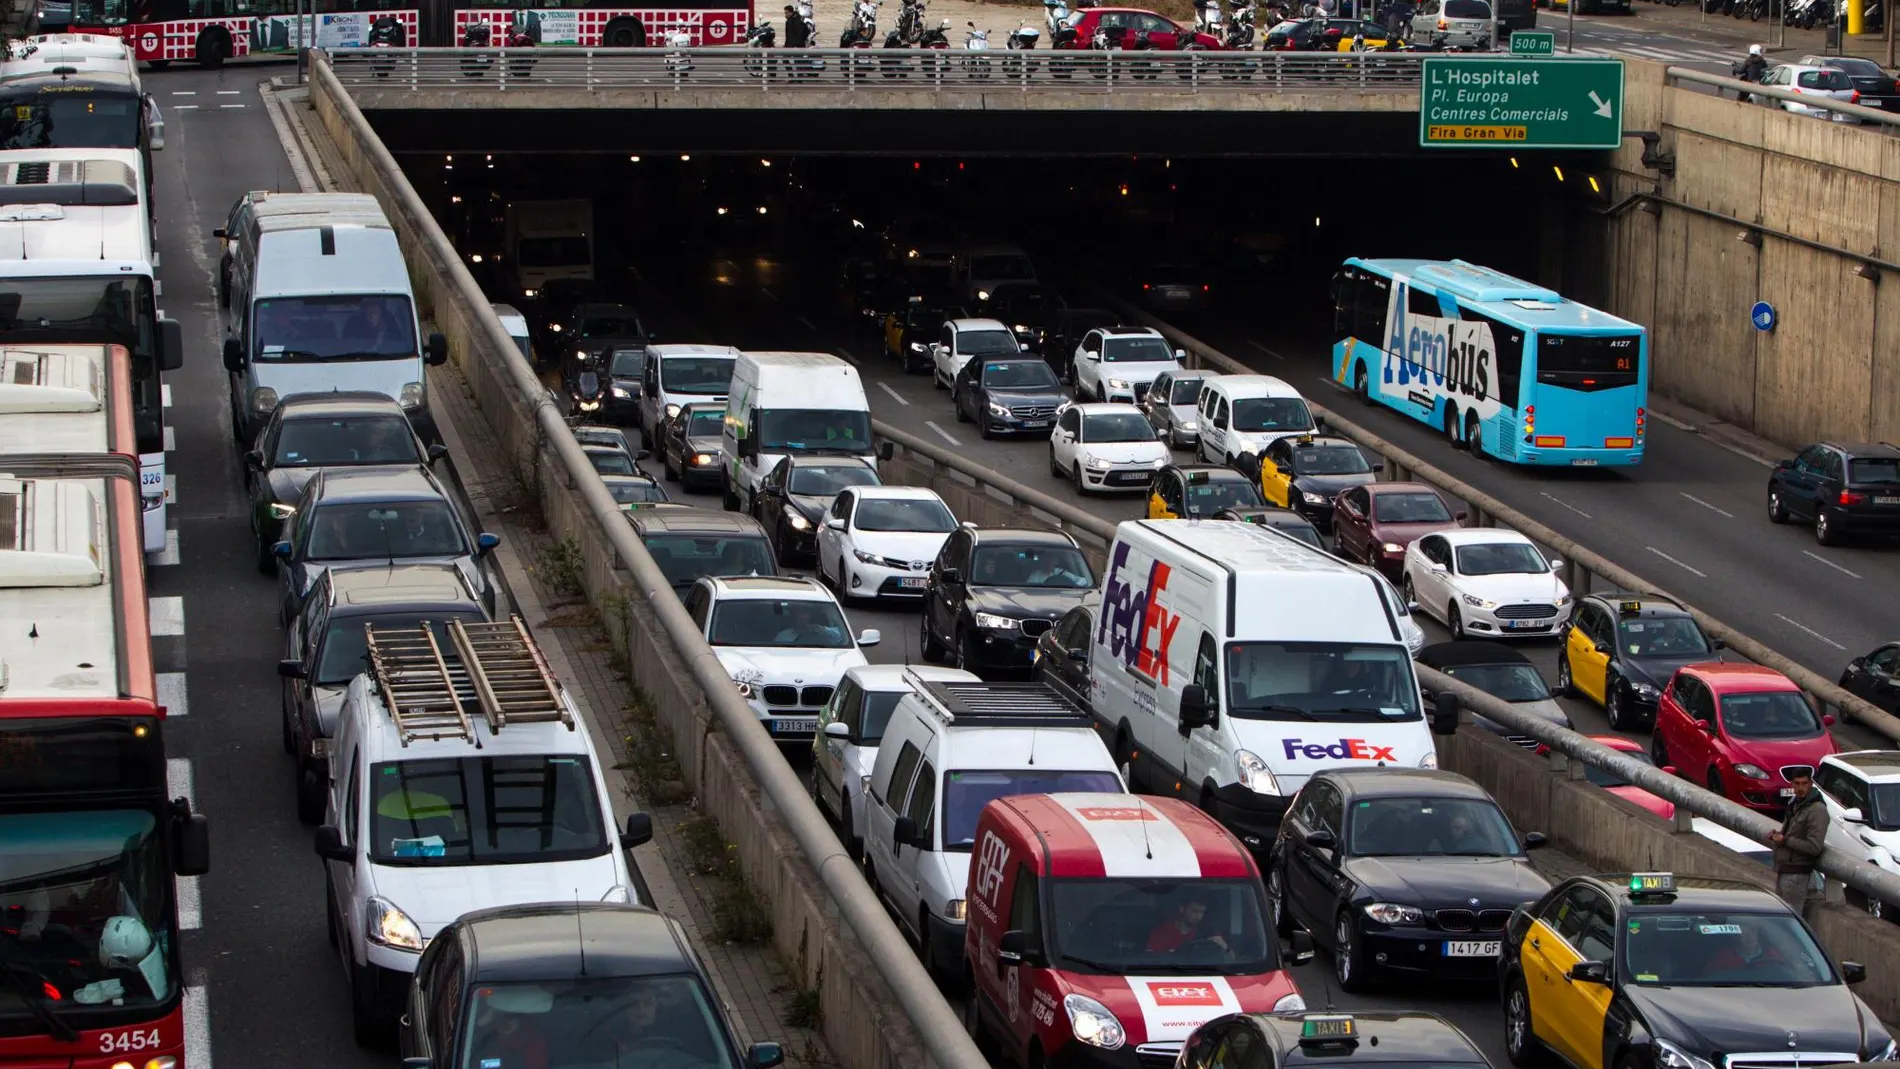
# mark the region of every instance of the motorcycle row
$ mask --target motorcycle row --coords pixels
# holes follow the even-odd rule
[[[1838,15],[1836,0],[1702,0],[1708,14],[1726,14],[1738,19],[1746,18],[1751,21],[1778,18],[1787,26],[1805,30],[1828,24]],[[1841,0],[1842,3],[1862,3],[1865,20],[1870,27],[1878,27],[1882,14],[1880,0]],[[1664,0],[1673,6],[1678,0]]]

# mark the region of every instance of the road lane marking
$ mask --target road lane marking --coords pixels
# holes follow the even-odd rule
[[[216,95],[224,96],[227,95],[239,95],[241,91],[237,90],[217,90]]]
[[[188,715],[188,696],[185,672],[158,672],[156,676],[157,703],[165,709],[167,718],[180,718]]]
[[[769,288],[761,286],[759,291],[776,303],[780,300]]]
[[[236,104],[220,104],[219,107],[221,110],[234,109],[242,109],[247,106],[241,102]]]
[[[807,318],[801,314],[795,314],[794,318],[808,330],[814,331],[818,328]]]
[[[176,105],[174,108],[175,111],[193,110],[199,110],[199,106],[194,104],[190,104],[186,105]]]
[[[925,421],[925,425],[932,430],[952,446],[960,446],[962,443],[956,438],[944,430],[933,421]]]
[[[165,477],[165,500],[168,506],[176,505],[177,499],[176,484],[177,476],[173,474],[167,474]]]
[[[1824,635],[1780,613],[1774,613],[1777,618],[1813,637],[1818,639],[1839,650],[1845,652],[1845,647]]]
[[[1540,494],[1554,503],[1586,519],[1594,518],[1588,513],[1574,506],[1547,492],[1540,492]]]
[[[1804,555],[1808,556],[1818,562],[1857,580],[1862,579],[1860,575],[1820,555],[1808,550],[1803,550]]]
[[[163,450],[166,452],[176,451],[175,428],[170,425],[166,425],[163,429]]]
[[[1678,495],[1726,518],[1734,519],[1733,514],[1693,495],[1680,491]]]
[[[180,557],[178,535],[176,528],[166,529],[164,549],[148,557],[148,566],[168,566],[180,563]]]
[[[185,1063],[193,1069],[211,1069],[212,1063],[207,998],[204,985],[186,986],[183,995],[183,1004],[185,1043]]]
[[[196,930],[202,927],[202,913],[199,880],[197,876],[181,876],[176,878],[176,903],[180,931]],[[168,794],[173,798],[183,798],[195,811],[191,762],[184,758],[167,758]]]
[[[1262,352],[1277,360],[1285,361],[1285,357],[1262,344],[1252,339],[1246,339],[1248,344],[1258,349]]]
[[[171,95],[178,96],[193,96],[197,95],[196,91],[173,91]]]
[[[1651,553],[1691,573],[1700,578],[1708,578],[1707,574],[1656,548],[1646,546],[1645,548]]]
[[[163,409],[172,407],[172,396],[170,384],[166,383],[161,383],[161,400]]]
[[[182,636],[185,632],[184,609],[182,596],[161,596],[148,598],[148,614],[150,622],[150,634],[155,637]]]
[[[877,385],[889,395],[894,400],[901,405],[907,406],[911,403],[896,391],[886,382],[879,381]]]

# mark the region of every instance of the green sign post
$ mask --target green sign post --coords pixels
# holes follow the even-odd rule
[[[1514,56],[1537,56],[1546,57],[1555,55],[1555,36],[1553,32],[1543,31],[1515,31],[1509,37],[1509,51]]]
[[[1425,57],[1422,66],[1419,142],[1423,148],[1615,149],[1621,144],[1624,74],[1622,61],[1616,59]]]

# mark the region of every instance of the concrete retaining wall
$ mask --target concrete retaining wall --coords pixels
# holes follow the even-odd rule
[[[392,162],[365,138],[369,127],[346,105],[326,67],[313,63],[311,101],[320,123],[312,136],[327,135],[345,166],[337,181],[377,197],[400,237],[424,317],[432,318],[449,342],[451,360],[469,385],[484,419],[501,442],[513,470],[538,505],[554,538],[573,538],[580,551],[583,588],[626,652],[634,681],[651,699],[697,800],[737,848],[742,872],[772,916],[773,942],[800,987],[819,989],[825,1040],[843,1069],[912,1069],[929,1064],[919,1037],[852,931],[841,923],[816,873],[758,788],[745,761],[717,730],[702,693],[680,666],[683,661],[625,570],[537,428],[534,398],[522,396],[473,318],[485,312],[457,290],[443,258],[454,253],[432,219],[414,217],[390,181]]]

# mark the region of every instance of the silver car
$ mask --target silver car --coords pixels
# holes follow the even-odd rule
[[[1175,448],[1193,448],[1198,440],[1199,432],[1196,403],[1203,377],[1200,372],[1163,372],[1154,382],[1139,406],[1158,436]]]
[[[1800,95],[1817,97],[1845,103],[1859,103],[1860,96],[1847,72],[1832,67],[1798,64],[1784,64],[1772,68],[1763,75],[1760,85],[1791,91]],[[1859,117],[1817,106],[1809,106],[1796,101],[1777,99],[1750,94],[1749,99],[1753,102],[1774,106],[1786,111],[1841,123],[1859,124]]]
[[[1495,25],[1491,5],[1485,0],[1425,0],[1412,17],[1410,38],[1413,42],[1449,48],[1488,50],[1495,48]]]

